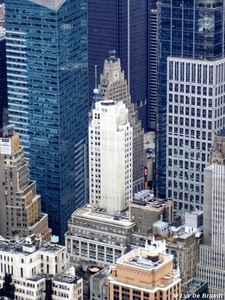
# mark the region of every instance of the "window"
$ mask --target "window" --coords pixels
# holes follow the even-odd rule
[[[184,96],[182,95],[180,95],[180,104],[184,104]]]
[[[207,88],[205,87],[203,87],[203,95],[207,95]]]
[[[178,84],[175,84],[175,91],[178,92]]]
[[[185,115],[188,116],[189,116],[189,107],[186,107],[185,110]]]
[[[184,113],[184,107],[182,105],[180,108],[180,114],[183,115]]]
[[[133,290],[133,294],[136,295],[141,295],[141,292],[137,290]]]

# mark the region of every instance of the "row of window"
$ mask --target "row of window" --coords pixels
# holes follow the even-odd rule
[[[188,202],[190,202],[189,206],[191,203],[195,204],[195,203],[199,204],[203,204],[203,196],[202,196],[195,194],[191,194],[183,192],[175,191],[177,190],[173,191],[172,189],[169,189],[168,192],[168,197],[174,200],[174,204],[176,201],[177,200],[180,200],[181,202],[181,203]],[[178,202],[180,203],[179,201]]]
[[[177,182],[176,180],[169,179],[171,180],[168,180],[168,187],[171,188],[177,189],[181,190],[188,191],[199,193],[204,193],[204,186],[202,185],[198,185],[194,183],[180,182],[181,181]]]
[[[173,80],[187,82],[191,82],[195,83],[196,82],[200,84],[218,84],[224,81],[225,77],[225,64],[223,63],[220,64],[215,66],[201,63],[200,64],[194,63],[188,63],[176,61],[169,61],[169,80]]]
[[[188,211],[189,212],[194,210],[197,209],[197,210],[202,209],[202,207],[200,203],[199,205],[197,201],[195,204],[191,204],[180,202],[174,201],[174,210],[184,211]]]
[[[168,144],[169,146],[173,146],[175,147],[179,146],[180,147],[184,147],[194,149],[205,151],[210,149],[211,147],[211,143],[207,143],[201,142],[201,149],[200,146],[200,142],[191,140],[192,141],[190,141],[186,139],[179,138],[175,138],[169,137]],[[205,156],[205,153],[202,153],[203,156]],[[200,135],[199,133],[199,137],[200,139]]]
[[[211,141],[212,141],[212,133],[203,131],[186,128],[185,129],[181,127],[181,128],[169,126],[169,129],[168,127],[169,134],[167,135],[171,136],[170,135],[183,137],[184,136],[185,138],[198,139],[198,141],[196,141],[196,145],[197,149],[201,149],[206,150],[202,148],[202,146],[203,144],[205,149],[207,146],[207,144],[201,141],[208,139],[206,140]],[[206,121],[197,120],[197,128],[202,129],[206,129]],[[208,143],[208,149],[210,149],[211,143]],[[170,137],[168,138],[172,139],[172,137]],[[200,138],[200,142],[199,140]]]
[[[197,97],[193,96],[192,97],[181,95],[175,94],[171,94],[170,92],[169,97],[169,101],[170,103],[185,104],[189,106],[189,105],[202,107],[211,108],[212,106],[213,101],[212,98]],[[216,97],[214,100],[215,107],[225,104],[225,95],[224,95],[220,97]]]
[[[213,96],[213,88],[209,88],[195,85],[189,86],[191,85],[187,85],[175,83],[169,83],[169,91],[172,92],[176,92],[188,94],[194,94],[208,96]],[[222,86],[215,89],[215,94],[218,95],[222,94],[224,92],[225,88],[225,87]]]

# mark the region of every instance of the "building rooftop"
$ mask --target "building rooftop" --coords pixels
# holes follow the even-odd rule
[[[53,10],[58,10],[61,6],[66,0],[29,0],[29,1],[34,3],[45,7]]]
[[[134,199],[130,204],[131,207],[134,207],[142,209],[149,211],[153,211],[158,212],[162,211],[162,210],[166,205],[168,200],[164,200],[155,198],[153,199],[148,200],[150,201],[146,201],[139,203],[138,202],[138,201]]]
[[[43,251],[47,252],[52,253],[58,252],[60,249],[64,248],[63,246],[50,243],[43,243],[39,249],[35,245],[35,235],[32,236],[27,238],[23,238],[18,241],[11,240],[5,239],[0,239],[0,251],[9,252],[15,254],[19,254],[23,253],[25,255],[29,255],[39,250],[39,251]]]
[[[168,226],[168,223],[165,222],[161,220],[156,221],[154,224],[153,222],[153,226],[161,227]]]
[[[199,215],[199,216],[203,215],[203,211],[201,210],[195,210],[197,211],[193,211],[189,213],[190,212],[185,212],[185,215]]]
[[[80,208],[79,208],[74,212],[72,217],[78,216],[81,217],[92,220],[98,220],[101,222],[109,223],[115,225],[121,225],[125,227],[129,227],[133,225],[134,223],[134,221],[130,221],[129,219],[124,217],[121,214],[120,218],[116,219],[115,219],[114,215],[106,214],[103,209],[101,209],[99,208],[93,211],[91,207],[88,204],[87,206]]]
[[[46,279],[49,278],[49,279],[53,277],[48,275],[49,274],[42,273],[40,274],[38,274],[30,278],[27,278],[27,280],[36,282],[42,279]]]
[[[106,268],[105,268],[101,270],[100,271],[95,273],[96,274],[90,275],[93,277],[99,279],[109,278],[110,273],[111,275],[112,267],[108,267]],[[113,268],[115,268],[114,266]]]
[[[172,260],[173,260],[173,256],[172,255],[160,252],[157,251],[154,246],[149,246],[147,250],[147,248],[141,248],[133,250],[117,260],[117,264],[122,264],[131,265],[138,268],[145,269],[149,270],[158,268],[161,265],[165,262]]]
[[[78,278],[75,274],[75,269],[73,266],[71,267],[67,270],[66,271],[61,273],[54,277],[54,281],[62,282],[72,284],[72,283],[76,283],[78,279]]]
[[[48,274],[44,273],[41,273],[34,276],[30,278],[27,278],[27,280],[34,281],[36,282],[42,279],[51,279],[54,281],[65,283],[67,283],[71,284],[76,283],[79,278],[75,275],[74,267],[70,267],[65,271],[56,275],[57,276],[52,276]],[[74,274],[72,274],[73,272]]]
[[[107,106],[116,105],[116,102],[111,100],[107,100],[99,102],[102,104],[100,105]]]
[[[180,238],[178,239],[186,239],[194,235],[195,234],[191,232],[189,233],[184,233],[178,237]]]
[[[155,141],[154,143],[155,137],[155,133],[153,132],[147,132],[149,133],[145,133],[144,136],[144,148],[145,150],[150,149],[152,149],[154,152],[155,145]]]
[[[182,291],[185,295],[185,293],[189,295],[192,294],[194,294],[200,290],[201,287],[202,289],[204,285],[206,290],[203,291],[206,291],[208,286],[208,285],[206,281],[194,278],[193,278],[189,280],[183,284],[182,285]]]

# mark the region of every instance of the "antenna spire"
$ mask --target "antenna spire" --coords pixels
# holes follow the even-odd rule
[[[95,89],[97,89],[97,65],[95,65]]]
[[[96,101],[97,103],[97,97],[99,92],[97,86],[97,65],[93,66],[95,67],[95,86],[94,91],[93,91],[95,96],[93,97],[92,108],[92,110],[95,106]]]

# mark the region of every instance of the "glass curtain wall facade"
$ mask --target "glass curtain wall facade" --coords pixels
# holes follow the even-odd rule
[[[67,222],[75,209],[84,203],[85,197],[85,176],[84,171],[86,164],[85,152],[88,124],[87,34],[87,6],[85,0],[76,1],[70,0],[23,0],[19,1],[7,0],[6,5],[7,66],[9,119],[11,124],[15,124],[16,131],[20,134],[21,142],[25,149],[25,153],[30,162],[30,176],[37,181],[37,190],[42,196],[42,211],[49,214],[49,225],[53,230],[53,234],[59,235],[62,243],[67,227]]]
[[[94,66],[98,65],[98,71],[97,78],[99,78],[102,70],[104,60],[109,50],[116,50],[117,55],[121,60],[121,64],[127,78],[128,86],[132,101],[139,112],[139,118],[142,122],[142,126],[146,128],[147,111],[146,107],[148,82],[147,78],[148,74],[148,51],[147,53],[148,45],[148,0],[138,2],[134,0],[111,1],[97,0],[96,1],[88,0],[88,27],[89,63],[89,90],[91,101],[95,84],[95,70]]]
[[[5,35],[0,33],[0,130],[3,126],[3,111],[6,107],[7,109],[7,85],[6,66],[6,44]]]
[[[156,123],[156,168],[155,172],[156,188],[156,195],[159,197],[166,197],[166,150],[167,110],[167,56],[176,57],[205,60],[216,60],[224,57],[224,30],[223,1],[205,1],[165,0],[158,1],[158,19],[157,72],[157,100]]]

